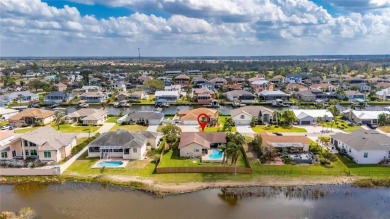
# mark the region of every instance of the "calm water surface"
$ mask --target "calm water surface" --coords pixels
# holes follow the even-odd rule
[[[214,218],[336,218],[360,218],[371,219],[390,218],[390,189],[359,189],[348,186],[306,187],[294,188],[294,192],[285,188],[280,189],[270,188],[251,188],[249,192],[243,193],[239,190],[229,190],[213,189],[192,193],[161,198],[137,191],[133,191],[127,188],[111,186],[104,187],[99,184],[79,183],[68,182],[63,184],[44,185],[40,184],[10,185],[0,185],[0,209],[16,211],[22,207],[29,206],[36,210],[40,218],[150,218]]]

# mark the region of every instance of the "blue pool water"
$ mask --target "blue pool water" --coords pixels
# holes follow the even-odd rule
[[[222,158],[223,154],[221,150],[217,149],[215,150],[213,150],[211,154],[210,153],[209,158],[214,159],[218,159]]]
[[[99,163],[99,166],[104,167],[117,167],[122,165],[124,163],[121,161],[106,161]]]

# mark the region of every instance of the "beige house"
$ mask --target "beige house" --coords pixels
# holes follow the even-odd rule
[[[199,132],[182,132],[180,139],[179,147],[180,153],[180,157],[199,157],[203,155],[208,154],[209,150],[213,148],[216,148],[220,145],[226,143],[226,134],[223,132],[215,132],[211,133]]]
[[[102,109],[86,108],[84,108],[71,113],[70,113],[65,117],[65,121],[68,123],[77,123],[75,122],[81,123],[84,125],[102,125],[107,118],[107,111]]]
[[[51,123],[55,118],[54,114],[55,114],[53,111],[45,110],[37,108],[28,108],[13,116],[9,117],[8,121],[11,126],[17,127],[21,127],[24,125],[33,125],[37,123],[41,123],[41,125],[46,125]]]
[[[62,91],[60,92],[65,91],[66,91],[67,87],[67,85],[60,82],[61,83],[55,84],[52,86],[58,91]]]
[[[261,106],[246,106],[241,108],[235,109],[231,111],[232,120],[234,121],[235,125],[250,125],[252,121],[252,118],[256,118],[258,123],[262,124],[266,124],[270,123],[272,119],[272,115],[274,111],[268,108]]]
[[[35,157],[42,161],[53,161],[58,162],[71,154],[71,151],[74,146],[76,146],[76,134],[70,134],[62,133],[49,126],[45,126],[19,136],[13,140],[9,144],[5,146],[0,148],[1,154],[1,159],[9,159],[21,157],[25,159],[28,157]]]

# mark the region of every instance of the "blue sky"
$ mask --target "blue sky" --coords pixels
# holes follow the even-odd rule
[[[219,55],[223,56],[244,55],[302,55],[325,54],[390,54],[390,48],[387,44],[390,37],[390,0],[215,0],[55,0],[0,0],[0,29],[0,56],[137,56],[137,48],[141,48],[141,53],[146,56],[207,56]]]

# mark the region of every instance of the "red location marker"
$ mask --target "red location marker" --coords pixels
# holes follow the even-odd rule
[[[198,118],[198,122],[201,127],[203,132],[204,132],[204,130],[208,123],[209,119],[209,117],[205,114],[203,113],[199,115]],[[202,118],[204,118],[206,119],[202,121]]]

